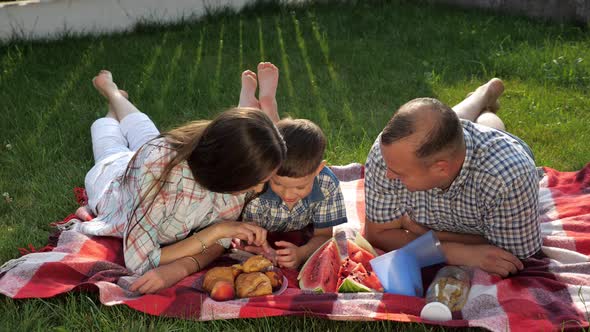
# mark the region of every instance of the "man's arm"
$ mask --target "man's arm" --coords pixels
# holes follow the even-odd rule
[[[413,221],[405,214],[402,218],[386,223],[377,223],[369,221],[365,222],[365,233],[370,243],[383,250],[388,251],[400,248],[420,236],[429,231],[430,229]],[[441,231],[435,231],[436,237],[442,242],[453,242],[467,244],[488,244],[488,242],[483,236],[471,234],[464,234]]]
[[[523,264],[516,256],[505,250],[495,246],[487,244],[483,244],[476,245],[453,242],[441,242],[442,249],[447,259],[447,263],[451,265],[460,265],[477,267],[487,272],[505,277],[511,274],[516,273],[524,268]]]
[[[444,231],[435,231],[435,234],[439,241],[463,243],[464,244],[489,244],[488,240],[482,235],[470,234],[466,234]],[[409,217],[405,216],[401,219],[401,228],[409,231],[419,236],[423,234],[431,230],[429,228],[412,220]]]
[[[522,262],[509,252],[493,245],[484,244],[486,240],[482,237],[469,234],[462,234],[447,232],[438,232],[444,239],[439,239],[448,264],[453,265],[461,265],[478,267],[485,271],[502,276],[506,276],[523,268]],[[375,223],[368,220],[365,224],[365,233],[370,243],[375,246],[385,251],[391,251],[402,247],[427,231],[427,228],[411,221],[407,216],[405,216],[397,220],[385,223]],[[408,226],[414,224],[411,230],[402,228],[403,225]],[[418,228],[421,233],[414,233]]]
[[[378,223],[368,220],[365,223],[365,235],[367,239],[373,246],[378,248],[387,252],[392,250],[399,249],[419,236],[401,227],[402,223],[402,218],[388,222],[382,223]]]

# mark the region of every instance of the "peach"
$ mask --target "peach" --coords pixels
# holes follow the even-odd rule
[[[231,300],[235,298],[235,292],[233,284],[231,282],[223,280],[218,280],[213,286],[210,293],[211,298],[217,301],[224,301]]]

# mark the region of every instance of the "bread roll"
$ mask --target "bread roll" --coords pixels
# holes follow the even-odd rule
[[[263,271],[273,266],[272,262],[266,258],[260,255],[256,255],[258,256],[253,256],[251,257],[242,264],[243,270],[245,273],[254,272],[258,272]]]
[[[253,272],[251,273],[243,273],[238,276],[236,280],[236,292],[238,297],[242,298],[268,295],[272,294],[272,287],[270,279],[264,274],[260,272]]]

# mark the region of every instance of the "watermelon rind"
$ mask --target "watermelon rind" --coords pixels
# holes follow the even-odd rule
[[[354,281],[352,276],[348,276],[342,283],[338,289],[337,291],[340,293],[347,293],[368,292],[375,292],[372,289],[362,284],[355,281]]]
[[[297,280],[301,280],[303,273],[305,270],[307,266],[310,261],[313,261],[313,258],[317,255],[332,241],[333,241],[333,238],[330,238],[314,251],[312,255],[309,256],[309,257],[301,268],[300,272],[298,275]]]
[[[360,247],[366,250],[372,254],[376,257],[378,256],[378,254],[372,245],[359,233],[358,232],[356,236],[354,242]]]
[[[302,268],[298,276],[299,284],[300,288],[305,291],[311,291],[315,293],[336,292],[337,280],[337,274],[341,261],[337,253],[336,242],[330,239],[316,250],[308,259]]]

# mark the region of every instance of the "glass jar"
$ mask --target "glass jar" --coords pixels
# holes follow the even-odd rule
[[[471,274],[469,269],[465,267],[453,266],[445,266],[438,271],[433,281],[429,286],[426,295],[426,304],[420,314],[421,318],[436,321],[444,321],[452,319],[452,312],[461,310],[466,303],[471,284]]]

